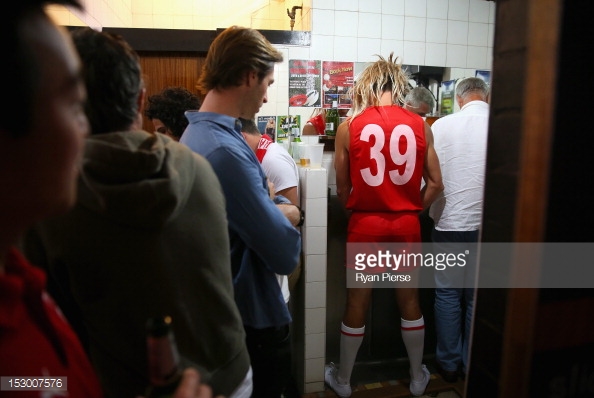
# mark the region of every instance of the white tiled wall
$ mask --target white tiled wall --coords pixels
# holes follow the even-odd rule
[[[478,0],[312,0],[311,18],[312,30],[312,42],[310,47],[285,46],[285,59],[313,59],[343,61],[368,62],[376,60],[375,54],[386,56],[393,51],[405,64],[446,67],[449,79],[474,76],[476,69],[491,69],[494,36],[495,2]],[[299,114],[305,120],[309,119],[312,110],[305,108],[289,108],[287,99],[288,85],[286,62],[278,67],[277,82],[270,89],[274,94],[262,108],[259,114]]]
[[[323,377],[324,373],[326,332],[326,264],[327,230],[328,174],[326,168],[304,168],[300,167],[301,203],[306,215],[302,231],[304,262],[303,267],[305,308],[304,325],[295,325],[294,330],[304,333],[304,371],[298,373],[303,375],[304,380],[298,380],[305,392],[323,391],[324,387]]]
[[[299,114],[307,121],[312,112],[307,108],[288,108],[288,78],[287,67],[289,59],[310,59],[364,62],[374,61],[376,53],[386,56],[392,51],[406,64],[455,68],[463,71],[460,77],[473,76],[476,69],[491,69],[495,14],[495,2],[480,0],[294,0],[275,1],[265,0],[246,1],[240,0],[219,0],[215,4],[208,0],[83,0],[86,12],[70,12],[62,7],[50,7],[53,18],[65,25],[87,25],[99,29],[103,26],[210,30],[235,24],[261,29],[290,29],[286,9],[303,3],[303,9],[297,12],[294,30],[312,30],[311,46],[281,46],[285,61],[277,67],[276,83],[269,89],[269,100],[260,111],[260,115]]]
[[[309,56],[313,59],[368,62],[373,61],[376,49],[381,49],[384,56],[388,49],[401,56],[405,64],[416,64],[432,66],[459,67],[473,69],[490,69],[495,15],[495,2],[480,0],[289,0],[281,1],[259,0],[252,1],[232,0],[220,0],[215,3],[205,0],[82,0],[87,12],[73,12],[79,20],[92,26],[187,29],[214,29],[236,24],[262,29],[290,29],[286,9],[296,5],[303,5],[303,10],[297,10],[295,30],[311,30],[313,36]],[[460,54],[470,52],[454,48],[455,53],[444,62],[433,64],[430,52],[436,48],[429,43],[477,47],[485,47],[481,57],[457,59]],[[60,23],[69,24],[75,22],[63,8],[52,6]],[[374,39],[378,43],[367,48],[364,44],[368,42],[360,39]],[[351,38],[348,42],[340,39]]]
[[[296,10],[294,30],[311,30],[311,0],[219,0],[215,2],[208,0],[81,0],[85,8],[85,13],[73,12],[83,23],[77,23],[73,26],[86,24],[94,28],[109,27],[146,28],[191,29],[212,30],[236,24],[261,29],[290,30],[290,19],[286,11],[294,6],[302,6],[302,10]],[[64,14],[59,17],[59,22],[65,25],[72,25],[65,8],[52,6],[54,14]]]

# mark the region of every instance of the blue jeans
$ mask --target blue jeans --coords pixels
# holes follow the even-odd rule
[[[436,354],[436,359],[439,365],[446,371],[458,371],[460,367],[465,373],[467,369],[469,343],[472,320],[475,288],[473,287],[476,273],[476,258],[469,258],[465,267],[450,267],[446,272],[435,270],[434,275],[436,284],[434,309],[437,341]],[[433,228],[432,237],[434,253],[443,252],[448,252],[446,243],[476,243],[478,239],[478,230],[472,231],[440,231]]]

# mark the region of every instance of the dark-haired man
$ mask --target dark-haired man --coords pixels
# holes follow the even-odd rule
[[[87,337],[90,357],[99,376],[106,397],[132,397],[142,394],[149,383],[145,331],[146,321],[153,316],[168,315],[173,319],[173,328],[181,355],[200,367],[215,393],[231,397],[247,397],[251,388],[250,363],[241,319],[233,298],[228,235],[223,193],[216,177],[208,162],[185,146],[160,133],[146,132],[141,129],[145,89],[138,55],[121,36],[80,27],[72,32],[73,41],[83,64],[83,76],[89,95],[85,108],[92,132],[86,140],[75,205],[69,212],[36,225],[25,240],[27,253],[33,261],[49,270],[51,287],[60,303],[65,303],[64,311],[81,336]]]

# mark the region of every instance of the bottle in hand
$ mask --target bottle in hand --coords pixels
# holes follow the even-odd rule
[[[171,319],[169,316],[150,318],[147,323],[147,348],[150,385],[147,390],[145,396],[147,398],[160,398],[173,396],[173,395],[181,380],[184,367],[176,344],[175,339],[171,325]]]

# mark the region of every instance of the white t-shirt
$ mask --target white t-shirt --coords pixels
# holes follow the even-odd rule
[[[265,174],[274,185],[277,192],[292,187],[297,187],[299,190],[299,175],[297,166],[294,160],[285,148],[275,142],[273,142],[268,146],[266,154],[261,163],[263,169]]]
[[[268,145],[266,153],[261,163],[262,168],[265,174],[274,185],[277,192],[288,188],[295,187],[299,188],[299,173],[295,161],[284,147],[274,142]],[[288,276],[284,275],[277,275],[278,280],[286,303],[288,303],[290,296],[288,281]]]
[[[437,230],[446,231],[464,231],[479,230],[482,220],[483,196],[486,161],[489,112],[489,104],[482,101],[471,101],[462,107],[460,111],[436,120],[431,127],[434,137],[434,145],[440,164],[444,187],[444,191],[431,206],[429,214],[433,219]]]

